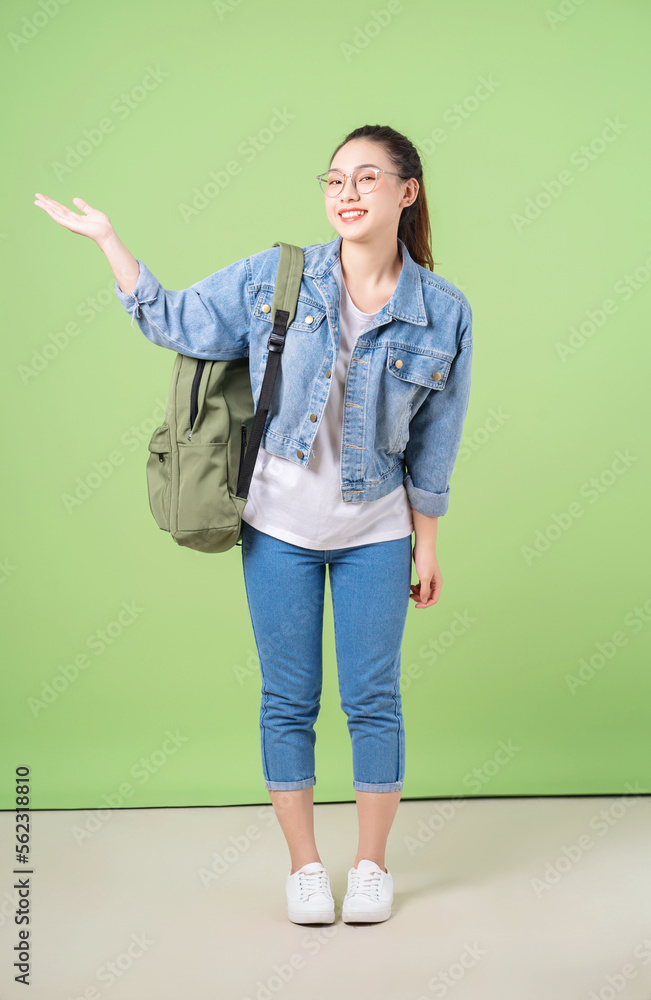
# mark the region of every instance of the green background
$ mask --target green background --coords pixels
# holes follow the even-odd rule
[[[149,344],[118,303],[108,262],[91,242],[58,226],[32,201],[37,190],[71,207],[75,195],[107,213],[121,239],[168,288],[180,289],[278,240],[305,245],[334,239],[315,178],[347,131],[365,123],[389,124],[411,137],[423,156],[437,271],[464,291],[474,311],[473,384],[465,432],[436,546],[445,584],[439,604],[418,612],[410,601],[402,657],[407,756],[404,796],[605,794],[648,789],[651,586],[648,576],[650,226],[648,4],[449,2],[211,3],[115,3],[108,5],[65,4],[48,17],[36,3],[11,3],[3,7],[3,91],[14,95],[4,114],[4,201],[0,241],[4,297],[2,561],[0,592],[3,620],[1,806],[11,809],[14,768],[30,766],[33,808],[267,803],[259,752],[260,671],[242,579],[240,547],[213,557],[180,548],[157,527],[149,510],[145,473],[148,437],[161,420],[174,354]],[[324,689],[317,730],[315,801],[354,800],[350,743],[337,689],[332,613],[328,586],[324,630]],[[188,220],[182,207],[233,159],[241,169]],[[39,712],[30,707],[81,653],[89,663]],[[58,164],[107,118],[112,130],[60,176]],[[97,466],[112,471],[70,511],[63,501]],[[124,601],[140,609],[128,625],[113,627]],[[266,130],[278,109],[292,116],[275,134]],[[186,739],[171,753],[168,730]],[[105,647],[96,638],[107,627],[115,634]]]

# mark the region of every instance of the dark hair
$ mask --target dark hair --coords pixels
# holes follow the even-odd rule
[[[413,177],[419,182],[419,191],[414,202],[402,210],[397,235],[404,242],[411,257],[420,265],[428,268],[433,271],[435,263],[432,256],[430,219],[423,179],[423,169],[419,153],[413,143],[404,135],[389,126],[365,125],[352,130],[336,148],[330,158],[330,164],[338,151],[349,141],[355,139],[366,139],[382,145],[403,181]]]

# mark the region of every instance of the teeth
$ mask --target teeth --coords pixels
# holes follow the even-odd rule
[[[356,211],[352,212],[344,212],[340,213],[343,217],[347,217],[360,216],[367,213],[364,211]]]

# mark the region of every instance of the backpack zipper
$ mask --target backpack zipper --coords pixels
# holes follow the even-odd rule
[[[241,426],[241,451],[239,464],[238,477],[238,483],[240,478],[245,454],[246,449],[247,435],[247,429],[246,424],[243,423]]]
[[[187,439],[190,440],[192,435],[192,428],[196,419],[198,411],[198,396],[200,383],[205,365],[205,360],[198,360],[191,388],[190,409],[190,432]]]

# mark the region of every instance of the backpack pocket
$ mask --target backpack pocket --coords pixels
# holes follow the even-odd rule
[[[170,531],[170,516],[172,471],[171,440],[169,424],[163,424],[154,431],[148,446],[150,452],[146,467],[150,508],[157,523],[162,530]]]
[[[238,511],[231,498],[227,476],[229,442],[225,441],[200,444],[179,442],[179,478],[177,530],[183,532],[228,529],[238,524]]]

